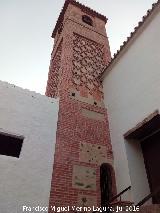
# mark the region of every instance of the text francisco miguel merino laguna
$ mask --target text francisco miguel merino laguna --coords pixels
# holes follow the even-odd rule
[[[114,208],[110,206],[111,207],[94,207],[96,206],[88,207],[68,206],[64,207],[50,206],[51,211],[56,212],[68,212],[72,211],[81,212],[108,212],[109,209],[111,213],[112,212],[119,212],[123,211],[130,212],[135,211],[133,212],[139,211],[139,206],[124,206],[126,207],[119,206],[115,206]],[[49,208],[47,207],[36,206],[36,207],[23,206],[23,212],[48,212]]]

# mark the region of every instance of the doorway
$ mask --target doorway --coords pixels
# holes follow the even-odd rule
[[[151,193],[155,192],[159,187],[160,189],[160,131],[158,131],[158,132],[152,135],[141,141],[141,146],[144,159],[145,166],[148,180],[149,185]],[[160,192],[158,193],[152,197],[152,200],[153,204],[160,204]]]
[[[103,163],[100,167],[100,180],[101,196],[101,206],[103,207],[107,207],[107,206],[113,195],[112,192],[112,185],[113,187],[112,178],[112,169],[111,165],[107,164],[108,163]]]
[[[137,203],[143,199],[151,193],[155,193],[160,187],[160,130],[160,115],[158,111],[156,111],[139,123],[125,134],[124,134],[127,156],[130,175],[132,185],[134,202]],[[160,194],[158,191],[157,194],[152,196],[152,203],[151,199],[147,201],[149,205],[150,203],[156,204],[160,204]]]

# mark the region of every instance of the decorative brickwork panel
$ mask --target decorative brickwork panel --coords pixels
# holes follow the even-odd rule
[[[61,41],[58,47],[54,57],[52,58],[54,59],[51,59],[50,69],[49,70],[47,86],[46,91],[46,95],[50,97],[55,97],[57,96],[58,88],[59,76],[60,78],[59,74],[61,63],[62,46],[62,41]]]
[[[105,146],[87,143],[85,143],[81,142],[80,145],[80,161],[88,163],[97,164],[101,165],[103,163],[107,162],[107,147]]]
[[[102,121],[106,120],[105,119],[105,115],[97,112],[85,109],[82,109],[82,115],[91,119]]]
[[[103,49],[104,49],[103,45],[97,43],[81,36],[76,34],[74,34],[73,47],[73,77],[72,79],[73,87],[82,92],[82,97],[84,93],[84,95],[87,96],[86,92],[87,93],[91,95],[99,95],[99,99],[103,98],[102,86],[98,79],[98,77],[102,71],[103,71],[105,66],[104,59],[104,53]]]
[[[94,168],[82,166],[76,165],[74,165],[73,170],[73,179],[72,184],[74,189],[75,188],[86,190],[94,190],[95,192],[96,188],[96,170]]]

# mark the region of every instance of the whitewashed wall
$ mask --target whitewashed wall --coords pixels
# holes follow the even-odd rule
[[[31,92],[9,84],[4,82],[0,82],[0,132],[4,132],[16,135],[20,135],[24,136],[24,140],[20,156],[20,158],[16,158],[2,155],[0,155],[0,212],[7,213],[23,213],[22,206],[34,207],[41,206],[48,207],[52,172],[52,168],[54,155],[54,149],[56,138],[57,121],[59,104],[57,100],[43,96],[34,92]]]
[[[160,26],[160,18],[159,7],[153,16],[151,16],[146,23],[141,29],[137,35],[137,38],[132,41],[129,46],[119,59],[109,68],[104,76],[103,84],[104,90],[105,104],[108,110],[109,119],[112,143],[115,161],[115,169],[117,182],[118,192],[131,184],[132,186],[132,193],[127,193],[123,199],[131,200],[132,198],[135,203],[137,202],[150,192],[144,166],[142,153],[138,145],[132,143],[130,144],[124,140],[123,134],[134,127],[145,118],[157,109],[160,109]]]

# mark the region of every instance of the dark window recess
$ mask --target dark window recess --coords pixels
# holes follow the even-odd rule
[[[2,134],[0,132],[0,155],[3,155],[15,157],[19,158],[23,142],[23,138],[19,138],[14,136]]]
[[[82,21],[87,24],[91,26],[93,26],[93,22],[91,18],[89,16],[83,15],[82,17]]]
[[[75,93],[72,93],[72,96],[75,97]]]

